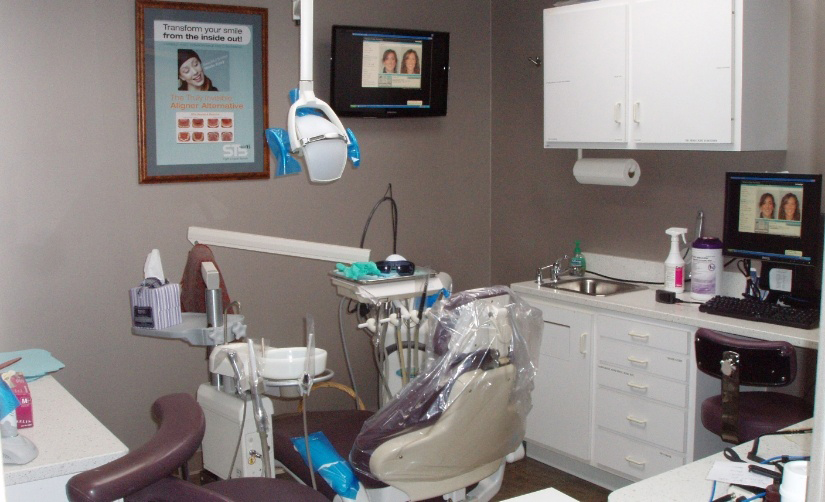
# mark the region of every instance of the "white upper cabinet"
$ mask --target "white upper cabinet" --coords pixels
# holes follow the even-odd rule
[[[733,19],[732,0],[646,0],[634,2],[633,21],[630,47],[632,56],[631,105],[631,132],[634,143],[732,143],[733,98],[731,94],[733,79]],[[678,22],[661,22],[671,19]]]
[[[782,150],[787,148],[787,123],[789,44],[789,5],[787,0],[602,0],[544,10],[544,143],[546,148],[586,148],[692,150]]]
[[[623,143],[627,141],[624,107],[627,89],[627,5],[612,5],[604,7],[597,4],[588,4],[579,10],[548,9],[544,11],[544,38],[545,136],[548,142],[576,142],[595,141],[609,143]]]

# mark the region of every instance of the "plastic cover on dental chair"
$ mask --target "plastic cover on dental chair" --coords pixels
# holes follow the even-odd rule
[[[350,461],[359,475],[398,487],[414,498],[425,498],[467,486],[492,474],[501,464],[505,456],[517,449],[524,437],[526,417],[532,406],[530,396],[536,371],[543,324],[541,312],[525,303],[506,287],[499,286],[458,293],[437,303],[430,312],[435,328],[428,334],[427,359],[423,372],[402,389],[399,395],[366,421],[350,453]]]

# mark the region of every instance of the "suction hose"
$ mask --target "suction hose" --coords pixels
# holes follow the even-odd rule
[[[261,395],[263,394],[263,383],[258,374],[253,343],[251,339],[247,338],[250,362],[250,391],[252,396],[253,408],[253,413],[255,420],[257,430],[260,437],[263,461],[265,470],[264,477],[271,477],[271,469],[270,454],[268,446],[267,433],[267,418],[264,409]]]

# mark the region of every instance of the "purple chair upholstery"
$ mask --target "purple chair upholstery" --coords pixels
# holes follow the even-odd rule
[[[370,411],[358,410],[337,410],[333,411],[319,411],[307,412],[307,422],[310,433],[321,431],[329,440],[337,452],[344,456],[351,449],[353,441],[360,431],[365,421],[374,414]],[[294,447],[291,438],[304,436],[302,413],[290,413],[274,416],[273,421],[273,447],[274,457],[286,467],[292,473],[309,484],[311,480],[310,473],[306,463]],[[335,497],[335,492],[319,474],[316,478],[316,486],[319,491],[331,500]],[[387,485],[379,482],[370,483],[366,480],[362,480],[368,488],[379,488]]]
[[[262,478],[244,478],[221,481],[200,486],[175,478],[171,475],[191,457],[200,445],[205,431],[205,419],[201,408],[192,396],[187,394],[171,394],[160,398],[153,404],[152,413],[159,422],[158,431],[146,444],[107,464],[73,476],[66,485],[67,498],[72,502],[102,502],[123,498],[128,502],[167,502],[180,501],[203,502],[301,501],[322,501],[326,500],[321,494],[297,483],[281,480]]]
[[[794,381],[796,374],[796,356],[793,346],[786,342],[760,340],[721,333],[702,328],[695,335],[695,350],[698,370],[723,381],[723,394],[708,398],[702,403],[701,416],[703,426],[729,442],[738,443],[748,441],[766,433],[773,432],[812,417],[812,408],[802,398],[778,392],[760,391],[739,392],[738,385],[765,387],[787,386]],[[738,384],[730,384],[726,392],[721,362],[726,351],[736,352],[739,358]],[[723,420],[723,409],[727,406],[738,410],[738,417]]]

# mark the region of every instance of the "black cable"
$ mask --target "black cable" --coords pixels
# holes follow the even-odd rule
[[[360,243],[360,248],[364,248],[364,245],[368,229],[372,218],[379,206],[385,201],[389,201],[391,205],[392,229],[393,243],[392,254],[396,254],[398,218],[398,210],[397,205],[392,195],[392,186],[390,182],[384,195],[374,206],[365,223]]]
[[[594,272],[588,269],[586,272],[587,273],[598,276],[604,278],[620,282],[624,282],[641,284],[658,285],[663,285],[665,282],[657,282],[641,281],[625,279],[620,279]]]

